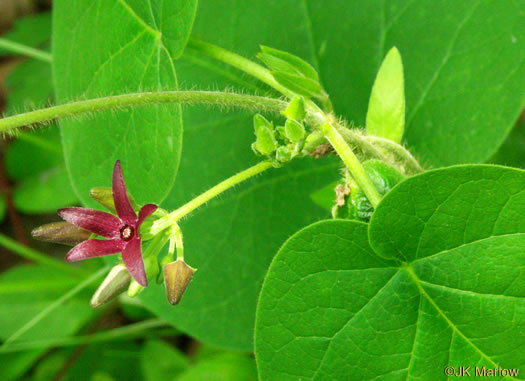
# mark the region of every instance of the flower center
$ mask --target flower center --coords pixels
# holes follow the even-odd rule
[[[124,225],[120,230],[120,238],[125,241],[128,241],[132,239],[134,235],[134,229],[132,226],[128,225]]]

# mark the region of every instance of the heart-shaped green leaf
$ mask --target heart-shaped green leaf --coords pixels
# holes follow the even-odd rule
[[[334,379],[445,379],[445,367],[471,366],[474,375],[475,367],[517,369],[525,367],[522,348],[525,344],[525,285],[521,280],[525,265],[523,249],[525,245],[525,172],[518,170],[493,166],[462,166],[433,171],[408,179],[397,186],[381,201],[370,223],[368,238],[366,224],[341,220],[324,221],[301,230],[285,243],[273,261],[263,286],[258,306],[256,326],[256,354],[261,380]]]
[[[62,0],[54,2],[53,53],[53,64],[57,99],[59,103],[114,94],[142,91],[176,90],[178,86],[173,60],[183,52],[195,14],[196,0],[167,0],[160,2],[137,0],[126,0],[95,2],[73,2]],[[121,159],[128,188],[139,203],[160,202],[167,194],[173,185],[177,170],[181,151],[182,124],[180,107],[176,105],[151,105],[137,109],[101,112],[91,116],[61,122],[66,163],[74,188],[83,203],[93,205],[88,194],[89,189],[95,186],[108,186],[111,182],[111,169],[116,159]]]

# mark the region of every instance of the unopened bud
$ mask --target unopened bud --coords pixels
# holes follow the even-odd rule
[[[289,147],[282,146],[277,149],[276,154],[276,160],[280,163],[284,163],[289,162],[292,158],[292,152]]]
[[[34,229],[31,234],[34,238],[42,241],[59,243],[73,246],[88,239],[92,234],[88,231],[80,228],[67,222],[57,222],[43,225]]]
[[[306,114],[305,109],[304,102],[302,97],[296,97],[292,99],[285,111],[282,111],[281,114],[285,116],[289,119],[298,120],[296,121],[301,121],[305,118]]]
[[[288,140],[294,143],[297,143],[302,140],[305,136],[305,130],[304,126],[300,123],[294,120],[290,119],[288,119],[285,124],[285,135]]]
[[[92,199],[96,201],[110,211],[116,214],[116,210],[113,198],[113,193],[111,188],[101,187],[95,187],[90,190],[90,195]],[[139,206],[134,202],[134,200],[131,195],[127,194],[129,198],[132,206],[135,210],[139,210]]]
[[[185,263],[183,259],[179,259],[164,266],[164,279],[167,297],[170,304],[175,305],[179,303],[196,270]]]
[[[257,152],[263,155],[268,155],[274,152],[278,145],[274,133],[273,124],[269,122],[261,115],[258,114],[254,116],[254,125],[256,140],[252,148]]]
[[[113,267],[102,283],[100,285],[93,296],[90,303],[92,308],[96,308],[106,303],[121,293],[129,284],[131,280],[131,276],[126,268],[122,263]]]

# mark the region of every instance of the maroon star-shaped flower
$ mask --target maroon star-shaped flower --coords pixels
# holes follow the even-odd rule
[[[157,209],[157,205],[151,204],[144,205],[140,210],[137,217],[129,199],[124,181],[121,165],[118,159],[114,166],[112,182],[113,199],[118,217],[108,213],[91,209],[75,207],[61,209],[57,212],[65,221],[103,237],[108,238],[108,240],[89,239],[80,243],[70,250],[66,256],[66,261],[74,261],[114,254],[121,253],[123,261],[131,276],[142,286],[147,286],[147,278],[142,257],[139,229],[144,220]]]

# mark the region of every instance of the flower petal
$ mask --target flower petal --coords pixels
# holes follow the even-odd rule
[[[138,221],[136,227],[137,231],[146,218],[150,216],[158,207],[157,205],[153,204],[146,204],[140,209],[138,217]]]
[[[69,251],[66,257],[66,261],[76,261],[96,257],[119,253],[126,247],[126,242],[122,240],[118,239],[110,240],[103,240],[91,239],[83,242],[79,244]]]
[[[75,207],[59,209],[57,214],[66,221],[79,227],[107,238],[116,238],[120,236],[119,230],[122,224],[119,218],[108,213],[91,209]]]
[[[120,160],[117,160],[114,166],[112,184],[113,197],[117,214],[126,224],[133,225],[137,222],[137,218],[136,214],[131,205],[127,192],[123,176]]]
[[[131,276],[141,285],[145,287],[148,285],[144,264],[142,257],[141,248],[141,239],[138,237],[136,237],[127,243],[127,245],[122,253],[122,257],[123,261]]]

